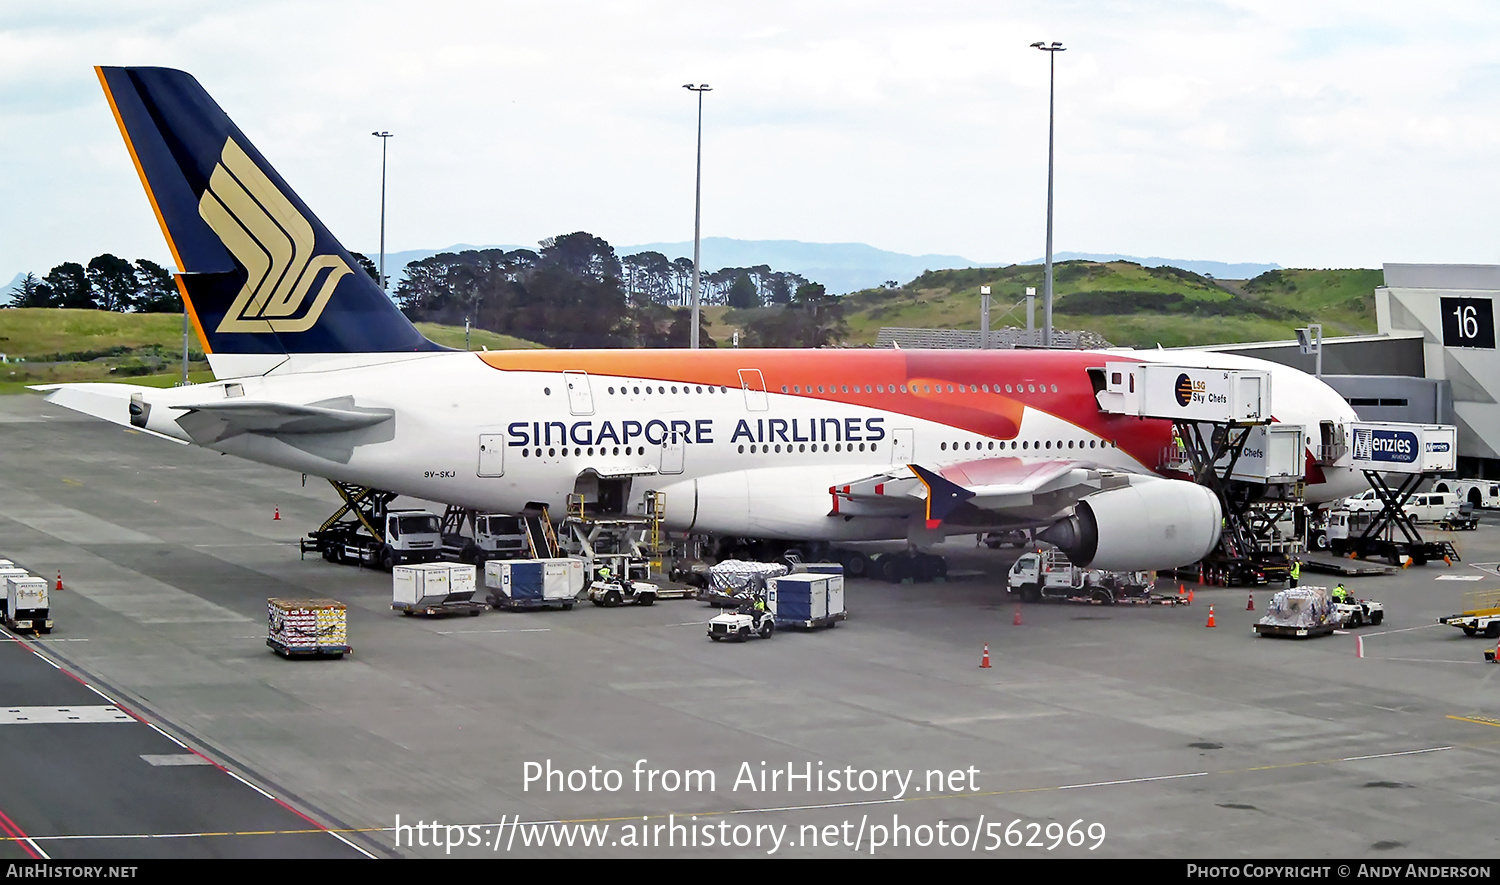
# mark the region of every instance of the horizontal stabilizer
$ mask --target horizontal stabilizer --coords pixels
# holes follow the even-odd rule
[[[278,436],[338,433],[362,429],[391,420],[395,412],[389,409],[359,409],[316,404],[305,405],[260,401],[238,401],[195,404],[173,407],[188,410],[175,421],[196,443],[207,444],[245,433]]]
[[[159,389],[136,385],[102,382],[81,382],[67,384],[33,385],[30,389],[47,392],[46,400],[74,411],[131,428],[139,432],[185,445],[187,441],[142,427],[132,422],[130,411],[132,397],[149,393],[161,393]]]
[[[80,383],[33,386],[29,389],[47,392],[46,400],[69,409],[114,423],[130,426],[129,407],[132,395],[140,394],[153,389],[140,386],[103,382]]]

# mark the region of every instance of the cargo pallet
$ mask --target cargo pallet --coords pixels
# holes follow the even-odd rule
[[[352,648],[348,646],[291,646],[269,637],[265,643],[277,653],[285,658],[300,657],[326,657],[336,659],[342,658],[346,654],[352,653]]]
[[[700,592],[697,588],[685,583],[672,581],[657,581],[656,600],[673,599],[700,599]]]
[[[840,613],[820,618],[799,621],[797,620],[774,619],[777,629],[796,628],[810,630],[815,628],[826,627],[831,628],[837,625],[837,623],[848,619],[848,612],[840,612]]]
[[[393,603],[392,608],[406,616],[421,615],[431,617],[466,614],[472,616],[477,616],[488,607],[483,604],[469,601],[447,602],[424,605],[419,604]]]
[[[566,611],[573,608],[577,600],[573,597],[562,599],[546,599],[542,598],[528,599],[514,599],[497,592],[486,595],[487,604],[498,610],[521,611],[555,608]]]
[[[1263,636],[1277,636],[1295,638],[1304,638],[1331,634],[1340,628],[1337,624],[1327,624],[1309,627],[1263,624],[1257,623],[1254,627],[1256,633]]]

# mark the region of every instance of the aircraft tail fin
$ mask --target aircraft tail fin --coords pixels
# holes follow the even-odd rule
[[[97,73],[178,268],[178,285],[205,350],[210,355],[255,355],[388,353],[445,350],[424,337],[329,232],[192,76],[177,70],[143,67],[98,67]]]

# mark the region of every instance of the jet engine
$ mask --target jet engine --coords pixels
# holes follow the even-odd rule
[[[1222,513],[1217,497],[1207,488],[1187,481],[1159,479],[1089,495],[1078,502],[1073,512],[1038,534],[1039,538],[1059,546],[1076,565],[1120,571],[1168,569],[1196,562],[1212,550],[1220,536]]]

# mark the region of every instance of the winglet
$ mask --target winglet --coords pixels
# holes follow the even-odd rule
[[[911,463],[910,468],[927,489],[926,528],[935,530],[947,516],[968,500],[974,497],[974,493],[948,480],[936,473]]]

